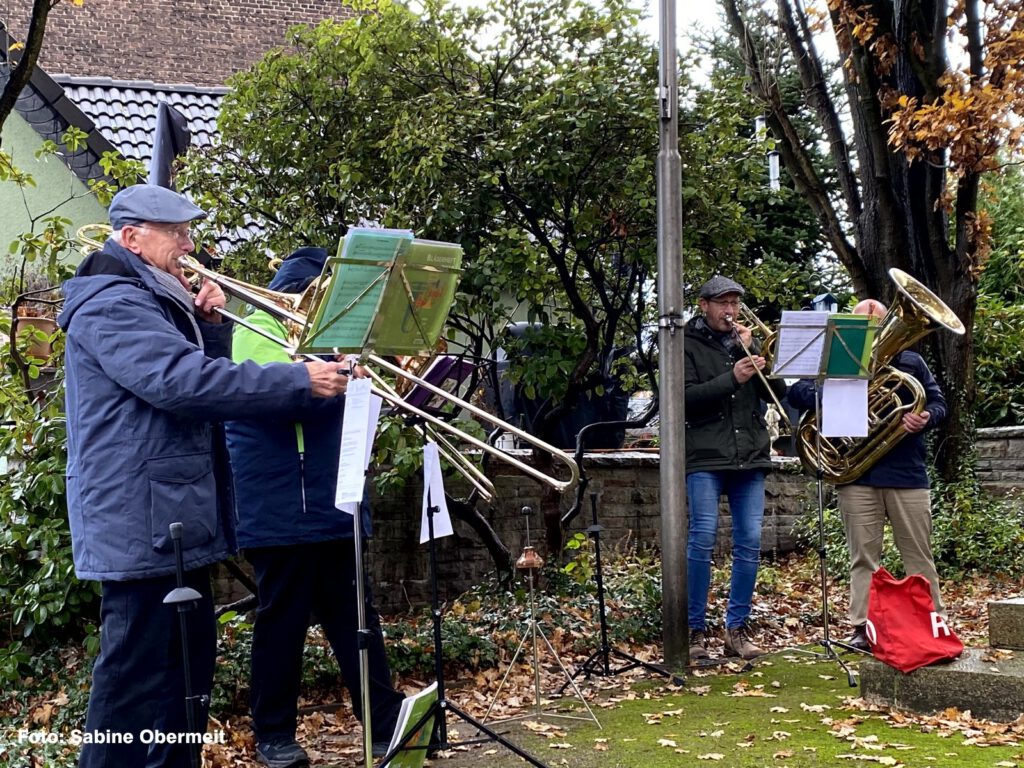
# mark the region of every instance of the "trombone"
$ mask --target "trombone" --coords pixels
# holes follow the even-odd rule
[[[457,439],[501,460],[560,493],[573,488],[579,481],[579,469],[574,459],[559,449],[436,386],[375,354],[364,354],[362,358],[400,378],[405,379],[502,430],[510,433],[561,462],[569,469],[570,477],[566,481],[548,475],[445,421],[406,402],[376,373],[371,370],[372,392],[393,406],[415,416],[424,422],[424,429],[431,430],[446,458],[489,500],[494,494],[493,485],[474,464],[460,454],[439,431],[451,434]],[[190,256],[183,256],[178,259],[184,271],[213,282],[226,292],[284,322],[290,333],[287,339],[278,338],[226,309],[217,309],[218,313],[279,344],[290,354],[298,356],[296,329],[304,328],[316,288],[316,280],[301,294],[287,294],[261,288],[224,276],[207,269]],[[314,355],[302,355],[314,359]]]
[[[792,425],[786,412],[763,372],[756,365],[752,354],[746,344],[744,344],[736,326],[736,321],[731,314],[724,317],[729,324],[736,339],[745,355],[754,367],[754,371],[771,398],[778,411],[783,422],[792,430]],[[740,317],[749,325],[756,326],[758,330],[765,334],[765,338],[762,348],[762,355],[766,360],[766,365],[770,365],[771,358],[777,333],[770,330],[745,304],[740,304]]]

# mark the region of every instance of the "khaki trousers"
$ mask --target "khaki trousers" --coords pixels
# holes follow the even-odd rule
[[[871,576],[881,565],[884,526],[887,518],[890,522],[896,547],[900,553],[906,574],[922,574],[928,579],[936,611],[945,617],[945,609],[940,596],[938,577],[933,560],[930,541],[932,526],[929,489],[879,488],[847,484],[837,489],[840,510],[842,515],[850,557],[850,595],[849,618],[854,626],[865,624],[867,613]]]

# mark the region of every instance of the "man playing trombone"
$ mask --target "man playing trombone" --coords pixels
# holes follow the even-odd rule
[[[94,665],[80,768],[182,768],[189,765],[191,748],[206,727],[206,706],[200,706],[191,729],[186,711],[183,643],[176,607],[162,601],[176,585],[176,565],[169,525],[180,522],[186,585],[201,595],[186,634],[193,699],[208,704],[217,644],[208,567],[234,551],[234,521],[221,420],[291,413],[318,399],[343,394],[349,377],[339,375],[337,363],[235,365],[228,358],[231,328],[218,314],[226,300],[220,288],[206,282],[193,297],[178,260],[195,249],[189,225],[207,214],[177,193],[159,186],[135,185],[115,194],[108,211],[113,232],[100,251],[89,256],[64,286],[65,303],[58,322],[66,334],[65,371],[68,444],[67,499],[76,576],[102,582],[100,653]]]
[[[238,507],[238,541],[255,573],[259,603],[252,640],[251,705],[258,761],[271,768],[307,765],[308,755],[296,740],[297,716],[305,641],[314,614],[334,652],[357,717],[363,721],[359,660],[355,546],[352,516],[337,509],[334,502],[339,463],[344,398],[320,401],[289,417],[230,422],[226,426]],[[367,589],[365,603],[373,749],[379,756],[387,752],[403,696],[393,688],[379,618]],[[299,294],[322,272],[327,256],[325,249],[308,247],[297,250],[282,262],[269,287],[272,291]],[[283,346],[239,324],[235,327],[234,359],[264,363],[290,359]],[[260,310],[245,321],[278,338],[285,338],[284,324]],[[369,506],[364,500],[360,510],[362,531],[370,531]],[[357,365],[353,375],[364,373]]]
[[[711,562],[717,531],[720,495],[727,495],[732,520],[733,558],[730,590],[725,622],[725,654],[751,660],[764,652],[750,640],[747,624],[759,563],[766,472],[770,467],[770,440],[763,412],[763,402],[785,396],[785,382],[765,379],[765,359],[758,354],[749,329],[736,322],[744,290],[738,282],[717,275],[703,285],[699,293],[700,313],[686,324],[685,341],[686,479],[689,510],[689,532],[687,550],[688,613],[690,633],[690,660],[708,659],[706,613],[711,576]]]

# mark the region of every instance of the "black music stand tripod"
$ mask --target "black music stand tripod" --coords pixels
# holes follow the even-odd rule
[[[808,654],[818,659],[835,661],[846,673],[849,687],[857,686],[856,676],[845,661],[836,651],[836,647],[856,653],[864,653],[860,649],[840,641],[835,641],[830,638],[830,618],[828,588],[828,576],[825,539],[824,504],[824,470],[821,449],[821,420],[822,376],[815,383],[815,410],[818,427],[816,431],[816,462],[815,467],[817,498],[817,516],[818,538],[816,551],[819,558],[820,584],[822,599],[822,619],[823,631],[819,645],[823,648],[823,652],[815,652],[800,648],[789,648],[784,651]]]
[[[685,685],[685,680],[662,666],[641,660],[635,656],[610,645],[608,635],[608,628],[601,553],[601,527],[598,522],[597,505],[597,492],[591,492],[592,524],[585,531],[594,541],[595,565],[595,577],[597,589],[598,611],[601,644],[574,672],[570,679],[557,691],[560,695],[581,674],[588,678],[592,675],[610,677],[630,671],[636,668],[642,668],[659,675],[669,677],[674,685]],[[612,667],[612,656],[625,663],[617,667]]]
[[[815,413],[817,428],[815,432],[815,472],[817,495],[817,513],[818,541],[816,550],[819,558],[820,586],[822,597],[822,637],[818,644],[824,649],[822,653],[799,648],[786,648],[774,653],[791,652],[807,654],[821,660],[835,661],[846,673],[849,687],[857,686],[856,676],[845,661],[836,651],[836,647],[856,653],[864,653],[851,645],[831,639],[824,515],[824,464],[821,445],[822,417],[822,393],[824,382],[828,376],[829,358],[835,353],[841,363],[856,365],[855,373],[843,375],[843,378],[870,379],[870,373],[863,363],[861,355],[854,351],[842,333],[831,320],[818,333],[824,335],[825,343],[822,349],[808,353],[811,359],[819,358],[818,372],[815,378]],[[784,365],[776,369],[775,376],[784,376]],[[798,354],[812,349],[812,344],[808,343]]]
[[[440,608],[438,584],[437,551],[434,527],[434,515],[439,509],[431,503],[429,488],[427,494],[427,514],[431,584],[431,611],[433,630],[435,675],[437,686],[437,699],[420,719],[409,728],[399,745],[388,752],[381,762],[382,768],[387,768],[392,758],[405,749],[424,749],[429,754],[439,750],[446,750],[452,747],[496,741],[536,768],[549,768],[546,764],[540,761],[459,707],[446,697],[443,663],[442,634],[442,616]],[[475,728],[487,736],[482,738],[451,743],[448,738],[447,719],[449,713]],[[431,742],[425,746],[407,747],[408,742],[436,715]]]
[[[169,524],[169,531],[173,546],[176,570],[176,588],[165,596],[163,603],[167,605],[175,605],[178,613],[181,639],[184,680],[186,721],[189,732],[194,734],[198,732],[199,713],[208,702],[208,697],[204,695],[194,696],[192,689],[192,679],[188,638],[187,613],[193,610],[202,596],[197,590],[184,585],[184,573],[182,547],[183,524],[179,521]],[[188,745],[190,764],[192,768],[201,768],[201,744],[191,741]]]

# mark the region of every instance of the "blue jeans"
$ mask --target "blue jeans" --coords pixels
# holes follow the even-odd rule
[[[711,579],[711,561],[717,532],[719,500],[723,493],[727,495],[732,521],[733,557],[729,599],[726,617],[726,628],[735,628],[743,625],[749,616],[759,562],[762,521],[764,509],[765,474],[763,470],[730,470],[690,473],[686,479],[689,508],[689,531],[687,549],[688,621],[690,630],[705,630],[708,595]]]

